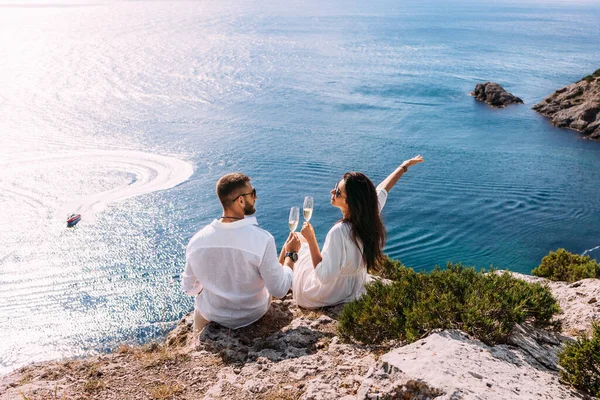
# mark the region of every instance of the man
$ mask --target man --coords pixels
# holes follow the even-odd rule
[[[280,298],[285,296],[292,284],[294,263],[297,259],[297,253],[300,248],[300,242],[295,234],[291,233],[284,247],[286,252],[283,266],[279,263],[273,236],[266,231],[258,227],[256,218],[250,215],[255,214],[256,190],[251,185],[249,176],[239,173],[230,173],[220,178],[216,186],[216,191],[224,212],[220,219],[216,219],[193,236],[186,249],[186,264],[182,282],[183,290],[190,295],[196,295],[194,329],[200,332],[209,321],[214,321],[227,327],[235,329],[246,326],[260,319],[268,310],[272,296]]]

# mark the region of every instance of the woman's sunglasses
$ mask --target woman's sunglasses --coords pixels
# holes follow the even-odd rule
[[[342,195],[341,191],[338,186],[339,182],[335,184],[334,191],[334,195],[337,199],[337,197],[341,197]]]

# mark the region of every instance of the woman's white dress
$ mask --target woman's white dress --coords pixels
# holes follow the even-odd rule
[[[294,267],[293,295],[298,305],[307,308],[317,308],[351,301],[361,296],[364,292],[364,286],[367,280],[367,273],[366,266],[362,258],[362,251],[352,240],[350,234],[350,227],[347,223],[337,222],[328,233],[322,251],[322,261],[314,268],[307,243],[303,241],[299,253],[299,257]],[[382,189],[377,191],[380,212],[385,204],[387,197],[387,192]]]

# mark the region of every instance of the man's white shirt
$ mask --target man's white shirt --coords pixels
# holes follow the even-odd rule
[[[225,223],[215,220],[194,235],[187,246],[185,271],[182,277],[182,285],[185,292],[190,295],[197,295],[195,308],[206,319],[234,329],[249,325],[262,317],[268,309],[272,296],[280,298],[285,296],[292,284],[293,272],[289,267],[279,264],[274,238],[270,233],[258,227],[256,217],[246,217],[245,219],[230,223]]]

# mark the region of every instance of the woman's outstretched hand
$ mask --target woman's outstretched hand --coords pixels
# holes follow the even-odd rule
[[[414,157],[405,161],[399,166],[387,177],[376,187],[379,189],[383,189],[389,193],[392,188],[406,171],[410,167],[424,161],[422,156],[418,155]]]
[[[401,165],[406,166],[407,168],[422,162],[424,161],[421,155],[418,155],[414,157],[403,162]]]
[[[313,227],[312,226],[309,222],[304,222],[301,231],[301,233],[308,243],[315,242],[316,242],[316,238]]]

